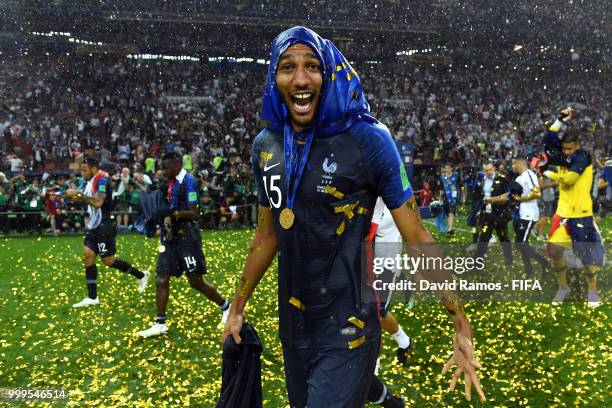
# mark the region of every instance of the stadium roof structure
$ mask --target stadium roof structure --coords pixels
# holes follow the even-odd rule
[[[344,2],[325,0],[313,2],[258,0],[223,1],[217,0],[109,0],[101,1],[35,0],[24,2],[12,0],[7,2],[17,20],[17,32],[24,33],[27,46],[57,49],[79,49],[92,52],[112,52],[212,56],[227,55],[266,58],[270,42],[278,32],[294,25],[306,25],[341,44],[348,52],[381,59],[429,52],[438,56],[468,55],[472,58],[508,57],[517,53],[524,58],[532,54],[540,57],[566,55],[592,61],[597,64],[610,64],[611,9],[609,0],[534,0],[518,2],[511,0],[430,0],[359,0]]]

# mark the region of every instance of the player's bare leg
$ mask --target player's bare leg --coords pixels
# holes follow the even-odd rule
[[[539,238],[541,239],[546,236],[546,234],[545,230],[548,219],[548,217],[544,216],[542,216],[534,226],[534,228],[537,232]]]
[[[571,292],[567,282],[567,266],[563,254],[565,250],[563,246],[552,244],[549,244],[548,251],[550,256],[551,268],[556,278],[558,285],[558,290],[553,299],[553,304],[558,304],[564,301],[565,297]]]
[[[188,275],[188,279],[191,287],[197,290],[209,299],[217,304],[222,313],[222,317],[218,327],[224,326],[230,311],[230,303],[224,298],[220,295],[214,286],[210,284],[204,279],[202,275]]]
[[[455,214],[451,212],[451,213],[448,214],[447,218],[447,222],[448,230],[449,234],[453,232],[454,231],[453,227],[454,223]]]
[[[226,301],[218,292],[215,287],[211,285],[203,279],[202,275],[189,275],[188,278],[191,287],[197,290],[209,299],[216,303],[220,307],[224,305]]]
[[[156,299],[157,315],[154,324],[148,329],[138,332],[136,336],[144,338],[166,334],[168,330],[166,323],[166,309],[169,296],[169,285],[170,275],[165,273],[157,272],[156,283]]]

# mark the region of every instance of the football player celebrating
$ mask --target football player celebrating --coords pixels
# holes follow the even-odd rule
[[[422,226],[410,183],[394,142],[387,128],[371,116],[359,78],[349,62],[332,43],[305,27],[295,27],[279,34],[273,44],[264,96],[262,117],[266,126],[253,141],[252,163],[259,192],[259,215],[258,224],[224,331],[239,344],[246,303],[277,254],[279,258],[278,286],[279,328],[283,350],[286,382],[291,407],[362,407],[367,399],[378,404],[386,405],[383,383],[374,382],[374,368],[379,351],[381,330],[376,305],[363,297],[368,285],[362,278],[360,251],[369,231],[372,213],[377,197],[383,197],[404,240],[412,244],[433,243],[431,236]],[[466,379],[466,395],[470,399],[472,384],[484,400],[476,370],[480,365],[474,357],[471,326],[455,293],[447,292],[441,296],[455,326],[454,353],[443,371],[457,364],[451,387],[463,372]],[[451,279],[444,271],[428,271],[427,277],[438,282]],[[438,249],[429,244],[427,256],[439,256]]]
[[[548,137],[556,137],[563,156],[557,163],[563,163],[555,170],[548,169],[543,172],[544,176],[559,184],[559,200],[556,212],[553,218],[549,236],[547,249],[551,260],[551,266],[556,275],[558,284],[558,290],[553,300],[554,305],[563,301],[570,292],[566,277],[567,267],[562,253],[567,249],[572,249],[584,265],[587,289],[588,306],[595,308],[599,306],[600,302],[597,290],[597,274],[604,261],[604,249],[601,236],[593,218],[593,208],[591,194],[591,190],[593,183],[593,173],[592,158],[588,151],[581,148],[578,134],[572,129],[566,132],[562,139],[557,135],[563,124],[559,118],[550,128]]]
[[[203,279],[203,275],[207,272],[201,237],[197,219],[199,215],[198,205],[198,187],[196,179],[182,167],[182,156],[176,152],[168,152],[162,158],[162,170],[168,181],[168,188],[166,195],[168,206],[158,209],[155,217],[160,221],[162,234],[157,266],[157,295],[156,299],[157,315],[154,323],[150,328],[136,333],[143,338],[162,335],[167,333],[166,317],[166,309],[169,296],[169,284],[171,276],[180,277],[184,271],[192,287],[217,304],[222,312],[227,315],[230,304],[217,292],[216,288]]]
[[[82,301],[72,305],[77,308],[100,304],[97,292],[97,275],[96,256],[100,256],[104,265],[108,267],[114,268],[131,275],[138,279],[138,292],[144,292],[148,282],[149,273],[140,271],[124,260],[115,257],[116,249],[116,243],[117,225],[111,213],[113,206],[111,180],[109,174],[100,170],[98,162],[95,158],[88,157],[83,160],[81,168],[82,176],[88,181],[84,192],[80,192],[74,189],[69,189],[64,193],[67,198],[77,203],[87,204],[88,215],[83,250],[83,256],[88,294]]]

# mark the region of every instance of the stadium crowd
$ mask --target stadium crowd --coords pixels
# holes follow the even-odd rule
[[[79,177],[79,163],[86,154],[99,157],[103,168],[115,175],[116,210],[130,215],[118,215],[118,224],[125,228],[133,223],[140,192],[153,190],[159,180],[159,156],[165,151],[175,150],[183,155],[185,168],[200,178],[203,221],[209,228],[232,223],[252,224],[253,220],[249,205],[256,202],[250,164],[251,141],[260,129],[258,115],[265,65],[252,63],[204,63],[123,59],[65,57],[61,58],[36,58],[3,64],[0,79],[0,152],[0,208],[1,218],[2,230],[41,231],[48,226],[52,232],[81,228],[80,214],[62,215],[57,211],[80,210],[63,201],[61,191],[67,187],[82,187],[83,181]],[[489,159],[498,160],[507,170],[510,157],[529,156],[538,152],[546,129],[545,122],[553,117],[560,107],[571,104],[579,111],[575,125],[584,131],[582,144],[598,161],[608,156],[610,129],[610,85],[601,74],[583,76],[579,82],[570,75],[556,75],[551,69],[531,73],[513,69],[402,64],[363,64],[355,67],[359,73],[374,115],[386,124],[397,139],[411,142],[415,149],[415,164],[432,165],[448,162],[459,168],[477,166]],[[421,189],[425,180],[434,187],[437,179],[430,176],[416,179],[416,190]]]

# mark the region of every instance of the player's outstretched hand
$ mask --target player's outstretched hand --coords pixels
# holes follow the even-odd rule
[[[231,310],[224,328],[222,337],[222,341],[225,341],[227,337],[231,335],[236,343],[237,344],[241,343],[240,331],[244,322],[244,315],[241,313],[235,312]]]
[[[458,367],[454,373],[450,383],[450,390],[454,391],[457,382],[462,373],[464,374],[465,390],[466,400],[471,401],[471,389],[473,384],[482,402],[487,400],[482,389],[476,370],[482,367],[474,355],[474,348],[470,339],[464,335],[459,333],[455,333],[453,341],[454,351],[452,356],[444,366],[442,372],[443,375],[447,373],[452,366],[457,365]]]
[[[567,123],[575,116],[575,111],[572,107],[568,106],[560,111],[558,117],[562,122]]]

